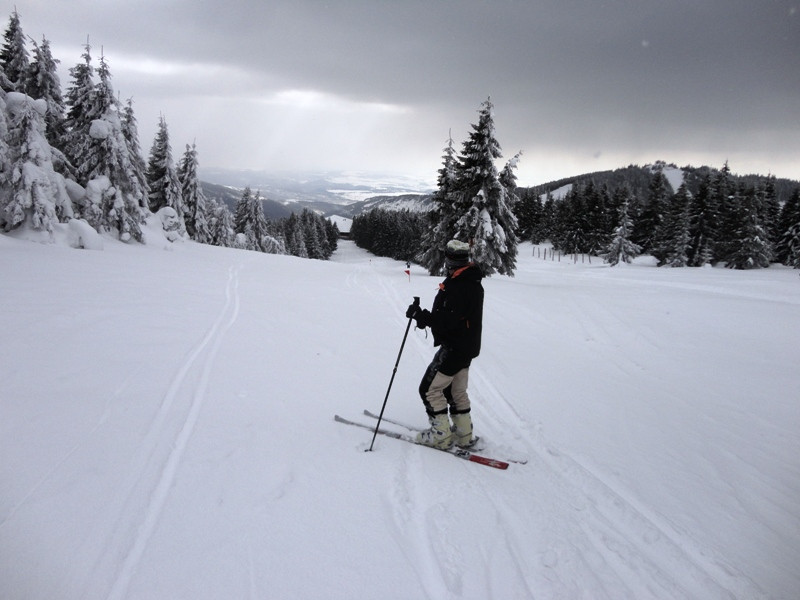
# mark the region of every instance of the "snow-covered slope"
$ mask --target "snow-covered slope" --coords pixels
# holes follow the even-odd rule
[[[780,268],[742,272],[717,269],[662,269],[544,261],[522,245],[516,277],[487,279],[484,350],[473,366],[471,383],[476,429],[496,455],[526,456],[529,462],[501,472],[395,440],[379,438],[369,454],[370,433],[333,422],[333,413],[359,419],[362,409],[380,410],[405,327],[404,309],[416,294],[429,306],[439,282],[418,268],[367,255],[345,241],[330,263],[196,245],[128,246],[107,238],[101,253],[0,237],[0,332],[0,597],[9,600],[123,598],[399,598],[611,598],[797,598],[800,591],[800,410],[796,347],[800,334],[800,288],[796,271]],[[433,351],[429,335],[411,330],[388,402],[387,415],[422,426],[426,419],[415,388]]]

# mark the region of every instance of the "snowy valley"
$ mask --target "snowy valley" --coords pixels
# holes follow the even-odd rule
[[[800,378],[795,363],[800,331],[800,281],[795,270],[779,266],[748,271],[654,268],[646,256],[628,265],[545,260],[531,244],[520,245],[516,276],[487,278],[484,350],[473,366],[470,385],[476,430],[487,441],[486,455],[525,457],[528,462],[500,472],[428,449],[381,437],[367,454],[371,433],[334,423],[333,414],[364,421],[363,409],[379,412],[406,325],[404,310],[414,295],[429,306],[439,281],[420,268],[369,255],[344,239],[329,262],[165,240],[146,230],[147,244],[125,244],[103,235],[103,251],[71,249],[59,224],[55,245],[1,236],[0,455],[0,594],[6,600],[125,598],[399,598],[787,599],[800,596]],[[411,329],[388,402],[386,415],[420,426],[426,421],[416,388],[433,350],[430,337]]]

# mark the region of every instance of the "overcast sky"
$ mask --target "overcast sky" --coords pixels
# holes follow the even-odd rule
[[[61,65],[63,92],[71,85],[67,70],[79,62],[88,35],[96,65],[102,49],[111,70],[113,85],[123,100],[132,96],[144,153],[149,152],[160,114],[167,119],[174,156],[179,157],[186,144],[196,140],[202,170],[209,167],[278,170],[310,169],[380,171],[413,175],[434,181],[450,131],[459,150],[484,100],[490,96],[495,108],[496,133],[506,160],[522,149],[518,184],[532,185],[571,175],[656,161],[720,167],[727,159],[734,173],[769,173],[800,180],[800,0],[385,0],[306,1],[302,0],[21,0],[6,3],[4,31],[15,3],[26,35],[38,40],[46,36]]]

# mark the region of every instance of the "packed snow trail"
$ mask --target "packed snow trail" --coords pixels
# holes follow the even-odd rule
[[[417,268],[368,255],[344,240],[330,263],[186,244],[158,246],[124,245],[107,238],[103,253],[32,244],[1,236],[3,293],[0,297],[0,381],[0,595],[5,599],[294,597],[335,599],[359,597],[455,599],[516,598],[795,598],[800,587],[800,463],[798,447],[800,381],[792,352],[800,335],[800,290],[795,272],[780,268],[744,273],[718,269],[655,269],[644,265],[618,269],[536,261],[524,245],[516,277],[487,279],[484,348],[472,367],[470,385],[477,434],[496,449],[527,458],[528,464],[497,472],[415,446],[379,439],[368,454],[371,435],[333,423],[333,412],[356,418],[366,408],[379,412],[405,326],[405,308],[416,295],[429,307],[440,281]],[[435,349],[425,331],[411,330],[388,401],[387,416],[422,427],[426,417],[416,387]]]

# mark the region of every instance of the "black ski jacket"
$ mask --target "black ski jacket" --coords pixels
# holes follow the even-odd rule
[[[481,282],[483,275],[479,267],[472,263],[456,271],[439,284],[440,289],[434,300],[430,315],[427,320],[432,332],[435,346],[444,346],[470,359],[479,356],[481,345],[482,319],[484,292]]]

